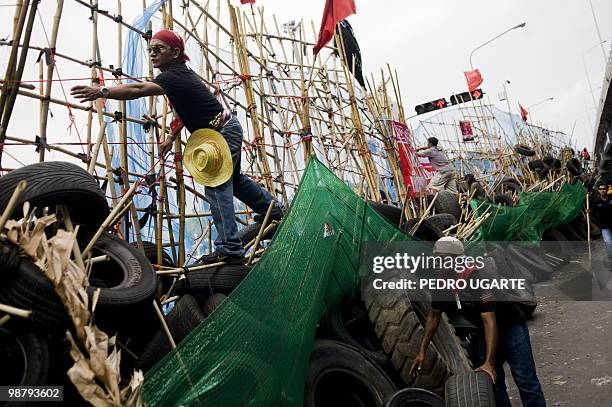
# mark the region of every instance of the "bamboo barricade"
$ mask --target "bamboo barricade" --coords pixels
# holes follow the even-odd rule
[[[345,49],[326,46],[314,60],[308,52],[315,42],[317,31],[312,21],[308,31],[301,21],[283,34],[275,15],[270,32],[262,7],[245,9],[226,4],[193,0],[185,4],[168,1],[158,12],[163,24],[154,19],[143,29],[138,28],[122,15],[122,1],[116,0],[115,10],[100,10],[97,0],[75,2],[83,8],[83,19],[91,17],[91,60],[83,61],[68,53],[58,38],[64,2],[58,0],[54,10],[49,48],[30,44],[34,3],[16,1],[12,40],[0,42],[0,46],[11,47],[7,69],[1,83],[0,109],[3,123],[8,122],[11,96],[39,100],[40,142],[8,135],[6,125],[0,131],[0,140],[5,151],[38,147],[37,160],[42,161],[52,155],[82,160],[93,175],[104,182],[115,214],[109,225],[120,220],[120,233],[127,238],[159,242],[157,254],[161,265],[163,245],[171,248],[173,258],[183,265],[186,260],[186,234],[200,235],[189,254],[203,253],[213,240],[209,219],[188,207],[205,204],[202,186],[193,185],[180,160],[184,140],[175,142],[174,158],[158,159],[155,144],[164,141],[169,131],[167,121],[169,110],[164,98],[149,97],[146,113],[139,117],[128,117],[125,102],[120,102],[116,112],[101,103],[82,104],[60,98],[53,82],[61,81],[57,69],[67,63],[87,71],[90,83],[96,84],[103,74],[111,74],[116,82],[145,80],[154,76],[151,64],[139,74],[122,73],[123,37],[126,31],[135,32],[145,43],[154,29],[176,27],[187,42],[194,64],[201,60],[198,72],[205,84],[214,89],[225,105],[236,112],[245,129],[243,170],[284,203],[290,204],[309,156],[316,156],[354,189],[371,200],[380,201],[382,192],[403,208],[403,217],[420,217],[427,206],[409,198],[407,184],[401,169],[392,122],[408,124],[402,101],[398,73],[388,64],[380,69],[380,78],[366,78],[367,89],[356,89],[351,71],[355,68],[344,63]],[[462,143],[456,122],[434,123],[433,119],[422,120],[422,126],[448,145],[453,158],[458,159],[461,175],[471,171],[481,179],[511,174],[524,187],[536,181],[551,189],[559,175],[537,181],[521,158],[512,152],[487,104],[482,100],[459,108],[463,119],[472,121],[479,138],[475,144]],[[62,145],[51,132],[50,109],[72,109],[80,123],[86,123],[85,157],[75,151],[74,147]],[[147,154],[146,169],[130,166],[130,144],[136,144],[127,123],[133,123],[150,129],[144,148]],[[103,29],[106,35],[116,33],[116,59],[113,64],[102,55],[98,38],[99,24],[116,24],[116,31]],[[28,55],[50,50],[52,59],[45,69],[39,64],[38,80],[30,80],[21,68]],[[143,193],[145,177],[154,175],[154,209],[134,204],[126,192]],[[519,142],[533,141],[540,156],[546,142],[531,129],[519,133]],[[470,161],[474,153],[496,164],[494,170],[480,174]],[[138,228],[139,218],[147,210],[152,213],[152,232]],[[457,233],[469,234],[471,230],[457,226]],[[108,140],[110,129],[115,129],[115,141]],[[462,215],[463,221],[472,221],[467,212]],[[485,187],[489,195],[494,194],[494,188]],[[237,213],[251,214],[237,206]],[[178,229],[174,231],[173,220],[178,220]],[[142,1],[142,11],[151,2]],[[118,180],[122,185],[121,192],[115,187]],[[410,141],[420,145],[422,139]],[[26,89],[35,85],[40,89]]]

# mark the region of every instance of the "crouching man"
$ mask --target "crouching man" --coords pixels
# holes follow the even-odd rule
[[[489,374],[496,386],[499,407],[512,407],[505,383],[504,363],[508,362],[515,382],[519,390],[523,407],[542,407],[546,405],[544,396],[537,375],[531,347],[529,333],[524,315],[514,302],[495,302],[493,292],[482,290],[465,290],[452,292],[440,290],[433,290],[431,308],[427,316],[420,348],[411,368],[411,374],[418,375],[425,358],[427,349],[438,328],[442,312],[446,312],[449,316],[460,314],[479,329],[479,357],[482,364],[474,371],[483,371]],[[446,257],[459,257],[464,255],[464,247],[460,241],[452,237],[443,237],[434,244],[434,255]],[[469,269],[460,274],[452,270],[438,270],[439,278],[478,278],[479,270]]]

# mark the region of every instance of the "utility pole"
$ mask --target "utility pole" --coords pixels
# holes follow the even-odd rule
[[[517,143],[518,141],[517,130],[514,122],[514,118],[512,112],[506,85],[512,83],[508,80],[506,80],[503,84],[504,91],[504,95],[507,103],[508,109],[508,114],[509,112],[511,122],[515,137],[517,138]]]
[[[605,49],[603,45],[604,42],[602,38],[601,33],[593,5],[592,0],[589,0],[589,2],[594,22],[595,26],[598,36],[604,60],[604,64],[607,64],[608,57],[605,51]]]

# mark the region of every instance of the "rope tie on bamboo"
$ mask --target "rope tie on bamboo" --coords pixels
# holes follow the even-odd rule
[[[73,113],[70,105],[69,102],[66,102],[66,106],[68,111],[68,115],[70,123],[68,127],[67,128],[67,132],[68,130],[69,134],[72,134],[72,127],[77,125],[76,124],[75,121],[75,117]]]
[[[183,154],[179,153],[174,153],[174,157],[173,160],[175,164],[175,169],[177,176],[182,176],[184,175],[184,171],[177,165],[178,163],[182,162],[183,158]]]
[[[145,123],[142,124],[143,130],[145,133],[149,133],[151,129],[151,127],[155,127],[157,125],[157,121],[149,117],[145,117]]]
[[[84,153],[76,153],[77,156],[83,163],[88,164],[90,163],[91,159],[91,157]]]
[[[302,132],[301,136],[301,140],[304,141],[311,141],[313,135],[310,129],[306,129]]]
[[[49,66],[54,63],[55,47],[51,48],[45,47],[40,50],[38,57],[36,61],[37,63],[40,62],[43,55],[45,56],[45,62],[47,66]]]
[[[98,4],[93,4],[89,5],[91,16],[90,15],[89,20],[93,22],[95,17],[95,13],[98,12],[102,12],[101,10],[99,11],[99,9]]]
[[[41,137],[37,135],[35,137],[34,145],[36,146],[35,151],[35,152],[39,153],[41,148],[42,148],[48,151],[50,151],[50,148],[46,141],[46,140],[41,139]]]
[[[251,148],[253,152],[253,156],[255,156],[256,153],[255,152],[258,147],[263,146],[262,141],[263,141],[263,137],[259,135],[256,135],[251,144]]]
[[[112,70],[111,74],[117,79],[119,79],[119,77],[124,76],[124,74],[121,67],[116,68],[116,69],[111,65],[110,67]]]

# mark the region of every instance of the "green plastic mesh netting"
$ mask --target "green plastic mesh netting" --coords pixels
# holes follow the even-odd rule
[[[543,233],[548,229],[565,225],[578,216],[585,202],[586,190],[580,182],[575,184],[564,184],[559,192],[523,192],[519,194],[519,205],[513,207],[501,206],[473,199],[470,203],[477,216],[482,215],[488,208],[492,215],[482,224],[473,240],[492,241],[516,241],[533,242],[541,240]]]
[[[411,239],[381,217],[320,162],[313,158],[309,163],[289,212],[265,253],[247,277],[221,306],[146,375],[144,397],[148,406],[190,405],[223,407],[250,406],[301,406],[310,352],[314,341],[316,324],[327,308],[354,294],[359,282],[360,258],[364,243],[368,241],[399,241]]]
[[[209,317],[146,375],[144,396],[147,406],[163,406],[180,405],[225,407],[248,406],[301,406],[310,352],[314,341],[316,325],[326,309],[354,295],[360,281],[360,262],[364,244],[370,241],[387,242],[406,241],[411,239],[380,216],[320,162],[313,158],[309,163],[289,212],[265,253],[244,281]],[[585,196],[584,187],[567,184],[560,193],[521,194],[522,206],[494,208],[495,214],[480,228],[479,240],[539,240],[544,229],[568,222],[578,214]],[[482,213],[487,203],[477,211]]]

